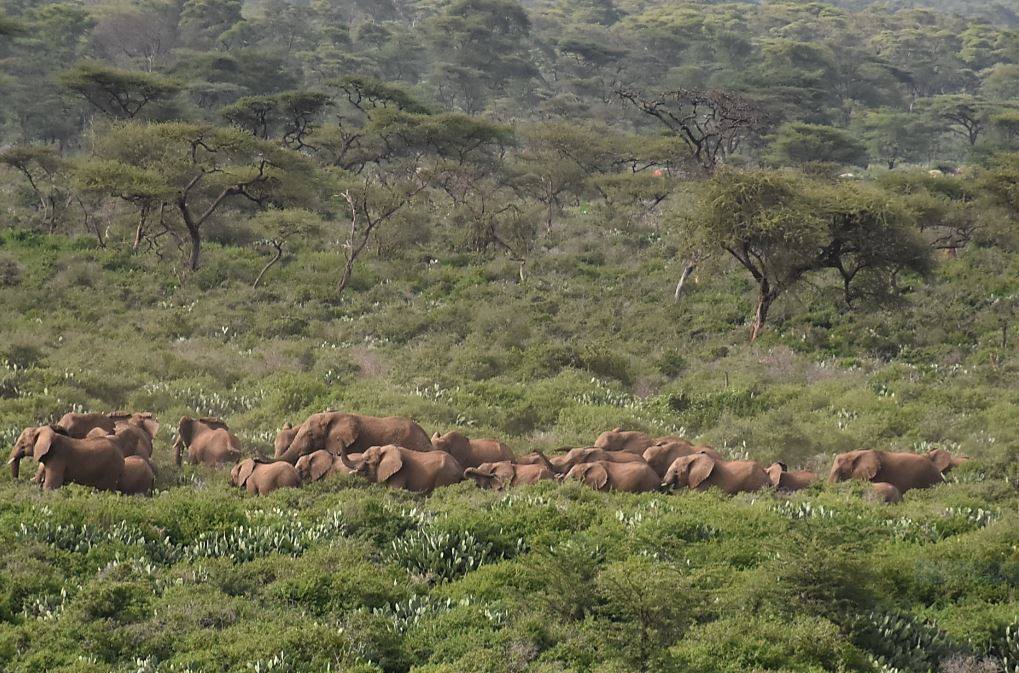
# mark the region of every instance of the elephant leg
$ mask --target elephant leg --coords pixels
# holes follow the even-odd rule
[[[61,487],[64,482],[64,476],[62,471],[50,470],[46,470],[44,480],[41,485],[44,490],[55,490]]]

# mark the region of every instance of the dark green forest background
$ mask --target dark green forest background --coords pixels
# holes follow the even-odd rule
[[[397,0],[52,2],[0,0],[0,438],[8,446],[22,429],[74,410],[149,409],[164,423],[156,442],[157,494],[130,499],[73,486],[42,495],[25,480],[0,482],[0,670],[16,672],[598,672],[1019,672],[1019,356],[1019,2],[706,3],[627,0]],[[426,429],[502,438],[518,452],[586,444],[612,426],[699,438],[729,455],[825,471],[835,452],[864,447],[922,452],[938,446],[975,457],[942,485],[889,507],[867,501],[859,484],[819,485],[800,495],[600,494],[576,485],[541,484],[503,495],[460,484],[423,499],[339,478],[257,500],[232,490],[224,472],[171,465],[175,421],[183,414],[223,416],[251,454],[269,453],[278,427],[326,408],[415,417]]]

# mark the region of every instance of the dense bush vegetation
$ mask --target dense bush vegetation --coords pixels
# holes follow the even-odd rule
[[[157,494],[129,499],[71,486],[43,495],[23,480],[0,482],[0,670],[44,673],[586,671],[1019,672],[1019,359],[1016,355],[1019,185],[1019,8],[1012,2],[711,3],[628,0],[379,0],[115,2],[0,1],[0,441],[8,447],[24,426],[54,420],[68,410],[151,409],[164,424],[156,442]],[[975,456],[943,485],[887,507],[868,501],[860,484],[818,485],[796,496],[614,495],[549,482],[499,495],[463,483],[422,499],[342,477],[257,499],[229,489],[226,473],[171,465],[172,428],[181,414],[224,416],[250,453],[269,453],[278,427],[326,408],[414,416],[426,429],[501,437],[518,452],[584,444],[613,426],[700,438],[729,455],[825,471],[833,453],[862,446],[911,451],[941,447]],[[733,115],[714,137],[686,136],[675,114],[696,104]]]

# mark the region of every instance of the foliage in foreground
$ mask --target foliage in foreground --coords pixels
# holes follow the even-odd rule
[[[268,452],[278,425],[327,406],[415,416],[430,431],[459,427],[472,436],[503,436],[518,451],[589,442],[598,431],[615,425],[701,437],[729,453],[823,469],[833,452],[861,445],[922,451],[936,445],[976,456],[949,483],[890,507],[868,502],[858,485],[821,486],[796,497],[689,494],[605,495],[575,485],[544,484],[502,495],[460,484],[424,499],[342,478],[257,500],[229,489],[225,473],[170,465],[170,430],[157,437],[158,494],[130,499],[72,487],[41,495],[24,481],[0,486],[0,663],[10,672],[491,671],[1000,671],[1016,667],[1019,559],[1014,353],[1001,343],[1001,309],[986,292],[1013,292],[1006,275],[992,288],[990,271],[1015,267],[1011,252],[975,246],[937,268],[930,283],[910,290],[908,308],[835,313],[826,297],[799,292],[806,309],[777,308],[775,327],[751,347],[740,329],[747,287],[740,275],[707,270],[679,305],[672,304],[668,242],[635,241],[629,233],[590,239],[580,214],[571,246],[551,251],[522,283],[514,266],[480,256],[447,255],[422,268],[374,259],[352,294],[338,302],[318,278],[341,257],[311,251],[280,265],[275,283],[251,289],[263,259],[243,249],[212,245],[209,264],[183,284],[169,283],[156,262],[126,251],[102,250],[85,240],[11,233],[2,238],[11,291],[0,294],[0,330],[5,336],[0,373],[0,429],[8,442],[23,425],[54,418],[67,409],[151,408],[169,426],[183,412],[225,416],[250,450]]]

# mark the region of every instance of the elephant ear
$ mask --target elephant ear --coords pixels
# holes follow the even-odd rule
[[[246,486],[246,481],[250,478],[254,471],[257,463],[254,459],[248,459],[239,464],[239,466],[237,477],[237,486],[242,487]]]
[[[55,434],[51,427],[42,427],[37,434],[33,450],[33,459],[39,462],[43,462],[43,460],[49,453],[52,447],[53,438]]]
[[[779,487],[782,473],[785,471],[783,464],[776,462],[766,469],[766,472],[773,486]]]
[[[392,445],[381,448],[382,457],[379,463],[377,473],[377,482],[385,482],[397,473],[403,466],[403,459],[398,447]]]
[[[325,422],[322,436],[324,441],[333,433],[348,449],[356,444],[359,438],[359,427],[353,415],[345,414],[339,417],[329,416]]]
[[[711,476],[716,464],[715,462],[709,455],[703,454],[697,456],[691,461],[689,469],[688,482],[690,488],[697,488],[706,480]]]
[[[881,461],[876,451],[863,451],[854,459],[853,466],[853,476],[867,481],[871,481],[875,478],[881,467]]]
[[[941,449],[934,449],[928,452],[927,456],[934,464],[938,470],[940,472],[944,473],[947,469],[951,468],[953,463],[951,454],[948,452]]]
[[[513,464],[507,463],[500,463],[495,465],[492,471],[494,477],[499,480],[502,488],[511,486],[516,474]]]
[[[309,457],[311,465],[309,471],[312,481],[316,481],[321,479],[326,476],[333,466],[333,455],[321,450]]]
[[[584,480],[598,490],[605,488],[608,482],[609,475],[604,465],[600,463],[591,463],[587,468],[584,474]]]
[[[139,424],[142,429],[149,435],[150,439],[155,438],[161,426],[160,423],[150,416],[141,419]]]
[[[185,447],[190,446],[194,432],[194,425],[195,421],[190,417],[185,416],[180,419],[178,426],[178,432],[179,440]]]

